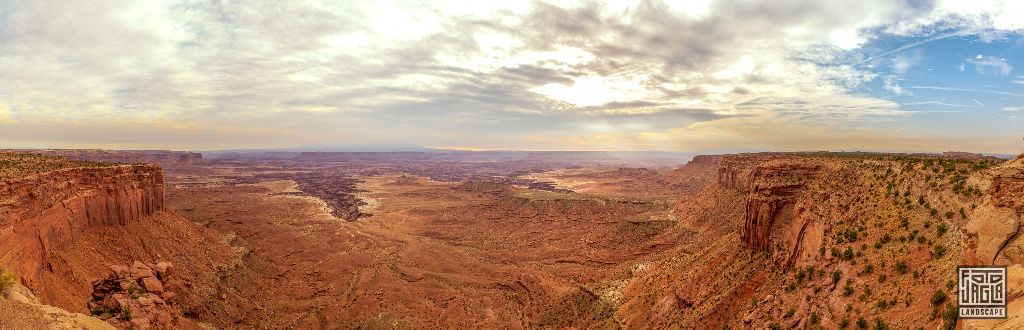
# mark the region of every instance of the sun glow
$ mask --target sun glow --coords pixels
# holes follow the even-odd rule
[[[641,83],[641,79],[625,79],[610,77],[583,77],[574,79],[573,85],[554,83],[546,84],[532,90],[553,99],[570,103],[579,106],[598,106],[613,102],[625,102],[638,100],[647,97],[650,93]]]

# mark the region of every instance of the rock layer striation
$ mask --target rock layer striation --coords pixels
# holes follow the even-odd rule
[[[32,290],[37,289],[37,279],[44,270],[51,269],[51,253],[72,244],[89,228],[126,224],[163,209],[164,179],[161,167],[153,165],[120,165],[100,168],[73,168],[43,173],[0,183],[0,265],[18,274],[24,284]]]

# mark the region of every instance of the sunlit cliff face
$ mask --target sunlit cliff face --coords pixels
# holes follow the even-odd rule
[[[747,150],[828,149],[1021,152],[1024,129],[1024,5],[1017,1],[867,1],[826,3],[819,1],[640,1],[584,2],[378,1],[366,2],[308,1],[229,2],[207,1],[108,1],[100,3],[0,1],[0,147],[80,147],[193,149],[292,146],[304,144],[408,143],[475,149]]]

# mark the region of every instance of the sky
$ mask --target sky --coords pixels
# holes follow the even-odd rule
[[[1024,1],[927,1],[923,0],[797,1],[463,1],[129,1],[0,0],[0,148],[89,148],[201,150],[247,148],[277,148],[310,145],[412,144],[439,148],[529,150],[783,151],[787,150],[962,151],[1016,154],[1024,151]]]

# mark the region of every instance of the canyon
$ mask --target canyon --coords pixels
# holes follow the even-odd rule
[[[0,267],[17,276],[17,283],[0,305],[32,312],[5,327],[33,324],[102,324],[116,327],[315,328],[649,328],[832,328],[857,326],[1007,328],[1024,327],[1024,241],[1020,234],[1024,202],[1024,158],[1006,160],[972,154],[760,153],[697,156],[676,166],[643,168],[603,152],[352,153],[348,152],[228,153],[210,156],[184,152],[76,151],[0,152],[0,160],[45,170],[8,171],[0,185]],[[961,264],[1008,266],[1010,317],[1005,320],[956,320],[955,270]]]

